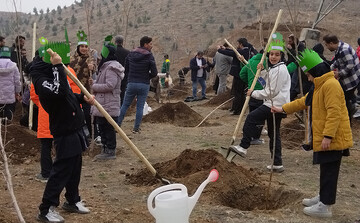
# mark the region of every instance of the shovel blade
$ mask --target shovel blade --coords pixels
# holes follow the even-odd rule
[[[231,163],[233,159],[237,154],[234,152],[230,150],[229,154],[227,155],[226,160]]]
[[[222,147],[219,149],[219,153],[225,158],[227,157],[230,151],[230,149],[228,148]]]

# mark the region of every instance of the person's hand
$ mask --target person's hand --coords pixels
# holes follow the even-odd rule
[[[92,78],[90,77],[88,81],[90,86],[92,86],[94,82]]]
[[[271,112],[274,113],[282,113],[283,111],[282,107],[280,107],[272,106],[271,108]]]
[[[94,66],[91,62],[89,65],[88,63],[88,69],[92,71],[94,70]]]
[[[16,93],[15,96],[16,100],[20,102],[21,102],[22,98],[20,94],[18,93]]]
[[[330,149],[330,146],[332,139],[324,137],[322,141],[322,144],[321,145],[323,150],[327,150]]]
[[[84,94],[84,99],[88,104],[93,105],[94,105],[95,101],[95,96],[93,95],[91,95],[91,98],[89,98],[85,95]]]
[[[50,58],[50,60],[53,66],[54,65],[61,64],[62,62],[62,60],[60,56],[55,52],[54,52]]]
[[[340,78],[338,70],[335,70],[333,71],[334,73],[335,80],[336,78],[338,80]]]
[[[261,63],[260,62],[257,66],[257,69],[263,70],[264,68],[263,64]]]
[[[244,56],[240,55],[239,54],[238,59],[243,62],[244,62],[245,59]]]
[[[253,91],[254,90],[248,89],[247,94],[246,92],[247,96],[251,96],[251,95]]]

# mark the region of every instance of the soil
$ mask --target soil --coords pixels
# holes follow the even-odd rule
[[[218,152],[221,147],[229,145],[238,117],[231,115],[222,107],[214,111],[208,118],[208,123],[219,123],[215,125],[204,125],[194,127],[215,108],[229,98],[229,94],[220,97],[209,92],[209,100],[183,103],[183,97],[179,97],[175,103],[158,103],[149,98],[148,102],[154,111],[144,117],[140,134],[131,134],[135,114],[131,111],[125,118],[122,128],[135,145],[154,167],[160,177],[187,186],[189,197],[194,194],[199,186],[208,176],[212,169],[217,169],[220,176],[216,182],[210,182],[202,192],[189,218],[190,223],[285,222],[299,223],[310,222],[329,222],[344,223],[351,222],[360,217],[358,210],[360,203],[360,178],[358,174],[360,155],[359,147],[360,121],[356,120],[352,123],[354,146],[351,150],[351,156],[343,159],[338,186],[337,203],[332,207],[333,215],[332,219],[320,219],[308,217],[303,214],[301,200],[306,197],[311,197],[318,193],[319,166],[312,165],[312,153],[303,151],[299,147],[304,141],[304,129],[293,114],[283,120],[281,131],[285,172],[269,174],[265,166],[271,163],[267,136],[262,136],[266,144],[250,147],[246,158],[235,157],[230,164]],[[156,221],[149,212],[146,204],[149,193],[163,185],[146,167],[118,134],[117,156],[116,160],[94,163],[93,158],[102,148],[95,146],[83,155],[83,167],[80,188],[81,197],[92,212],[86,215],[70,214],[58,209],[67,222],[107,222],[135,223]],[[10,160],[10,167],[15,195],[26,222],[35,222],[45,184],[35,180],[35,176],[40,170],[39,162],[40,144],[34,133],[17,124],[19,120],[14,120],[6,129],[6,144],[5,149]],[[4,179],[2,177],[0,191],[0,222],[13,223],[18,222]],[[242,133],[238,133],[236,142],[238,144]],[[62,193],[60,207],[65,198]],[[4,134],[4,126],[2,126],[2,137]],[[166,93],[161,98],[167,98]]]

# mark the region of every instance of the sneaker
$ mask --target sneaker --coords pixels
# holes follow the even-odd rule
[[[264,128],[263,127],[261,134],[264,135],[268,135],[268,131]]]
[[[312,198],[306,198],[302,200],[302,204],[307,207],[313,206],[313,205],[317,204],[320,200],[320,196],[318,195]]]
[[[43,177],[44,176],[40,173],[35,176],[35,180],[43,183],[47,183],[48,179],[49,178]]]
[[[239,155],[243,157],[245,157],[246,153],[247,153],[247,149],[242,148],[240,145],[236,145],[238,146],[230,146],[230,149]]]
[[[99,146],[102,146],[101,140],[101,136],[97,136],[94,140],[95,144]]]
[[[83,205],[85,204],[81,201],[77,202],[77,203],[70,205],[72,204],[70,204],[66,201],[65,201],[62,207],[62,209],[68,212],[74,213],[85,214],[90,213],[90,210]]]
[[[303,210],[304,214],[308,215],[308,216],[324,218],[328,218],[332,217],[332,213],[330,209],[330,205],[326,205],[319,201],[319,202],[309,207],[305,207]]]
[[[359,109],[354,113],[353,118],[359,118],[360,116],[360,109]]]
[[[140,128],[138,129],[133,129],[132,132],[134,134],[140,134]]]
[[[269,171],[273,170],[271,171],[276,172],[280,173],[284,171],[284,169],[283,165],[268,165],[267,168]]]
[[[107,160],[116,159],[116,155],[115,152],[103,152],[102,150],[102,152],[94,157],[96,161],[97,160]]]
[[[37,220],[41,222],[52,223],[61,223],[65,222],[64,218],[57,212],[55,211],[55,207],[53,206],[52,205],[49,209],[48,213],[44,216],[40,214],[37,216]]]
[[[265,143],[264,139],[253,139],[252,141],[251,139],[250,145],[261,145]]]

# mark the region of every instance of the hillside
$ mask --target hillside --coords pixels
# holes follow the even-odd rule
[[[37,14],[10,13],[0,12],[0,34],[6,37],[7,45],[10,45],[17,34],[21,34],[27,37],[27,50],[31,53],[32,23],[37,22],[37,38],[44,36],[51,40],[63,40],[65,25],[68,30],[71,43],[77,43],[76,34],[77,30],[82,29],[89,35],[91,47],[99,50],[104,37],[109,34],[122,34],[125,38],[125,47],[130,49],[136,47],[140,38],[145,35],[153,36],[154,47],[153,51],[159,65],[162,63],[162,54],[168,53],[172,62],[172,69],[176,69],[183,64],[187,64],[189,60],[197,50],[204,50],[215,46],[222,42],[223,38],[227,38],[230,42],[234,42],[240,37],[244,36],[256,47],[260,47],[259,26],[258,22],[261,14],[263,18],[263,35],[267,36],[270,32],[276,16],[279,9],[283,7],[284,11],[281,22],[282,26],[281,32],[285,35],[292,32],[299,35],[301,27],[309,27],[314,20],[320,1],[305,0],[300,2],[295,0],[260,1],[242,0],[238,1],[234,0],[152,0],[145,2],[138,0],[82,0],[71,5],[73,6],[37,12]],[[337,34],[344,40],[355,46],[360,28],[354,18],[359,18],[360,5],[357,0],[346,0],[316,27],[326,32],[333,32]],[[294,30],[290,17],[296,18],[300,26]],[[292,12],[290,16],[288,9],[287,1]],[[333,1],[327,0],[324,6],[328,5]],[[87,27],[87,18],[89,18],[89,31]]]

